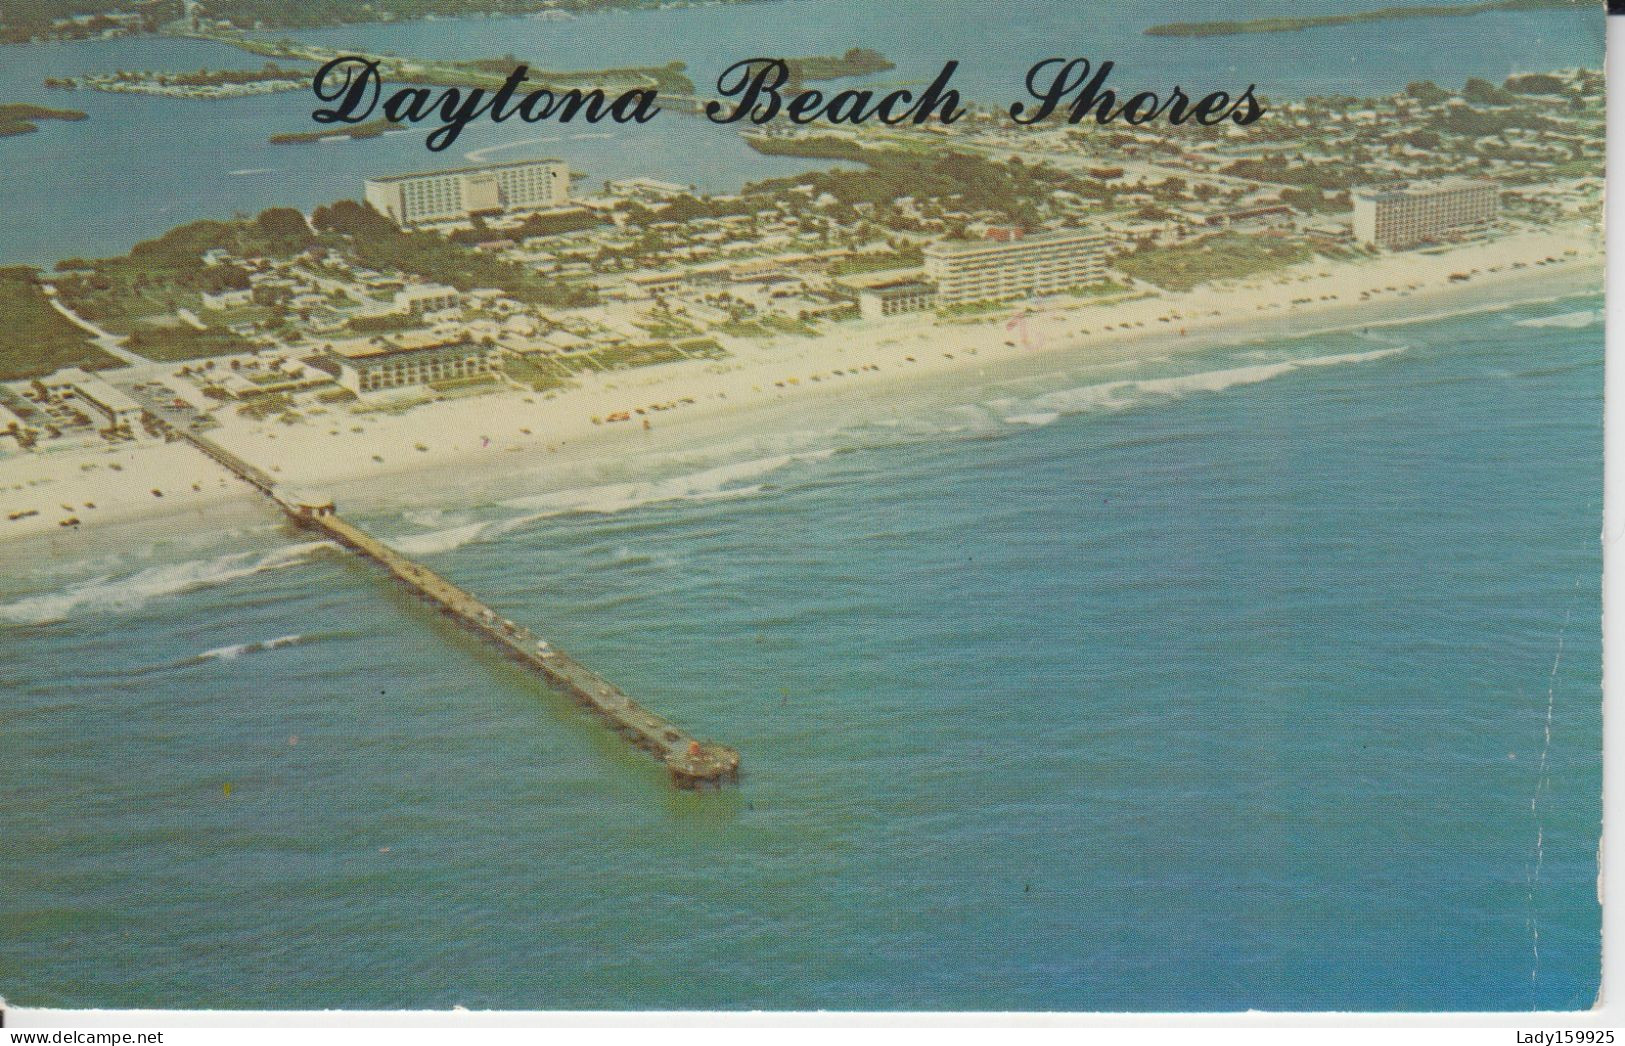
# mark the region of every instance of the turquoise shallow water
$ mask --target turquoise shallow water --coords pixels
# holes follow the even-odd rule
[[[737,460],[705,460],[567,495],[515,488],[497,502],[374,514],[366,520],[689,727],[740,747],[747,772],[738,789],[697,797],[668,790],[659,769],[366,570],[266,523],[202,549],[173,547],[49,571],[17,568],[0,609],[0,729],[10,787],[0,810],[0,985],[14,1004],[203,1007],[701,1007],[1085,1009],[1538,1009],[1587,1007],[1597,990],[1599,944],[1601,332],[1588,298],[1350,335],[1260,343],[1130,370],[1028,374],[952,397],[923,394],[867,424],[768,439]]]

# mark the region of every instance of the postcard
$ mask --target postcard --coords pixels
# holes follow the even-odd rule
[[[1378,1012],[1590,1010],[1600,987],[1604,12],[1576,0],[1157,3],[994,0],[4,0],[0,10],[0,995],[16,1017],[32,1010]]]

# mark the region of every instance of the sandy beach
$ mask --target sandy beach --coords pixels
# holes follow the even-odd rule
[[[846,411],[882,410],[903,389],[933,380],[975,386],[999,368],[1039,359],[1065,364],[1107,363],[1198,352],[1218,345],[1399,323],[1598,291],[1602,284],[1602,251],[1594,229],[1582,226],[1500,238],[1435,254],[1409,253],[1340,264],[1319,260],[1249,280],[1198,288],[1188,293],[1134,295],[1107,302],[1065,297],[988,314],[973,322],[925,321],[918,315],[852,325],[818,338],[787,338],[764,344],[732,339],[725,361],[680,363],[598,375],[551,395],[511,391],[424,405],[399,413],[352,414],[342,406],[289,423],[252,421],[222,409],[213,439],[289,483],[323,489],[344,506],[429,503],[437,491],[518,472],[568,471],[605,456],[717,445],[740,431],[758,431],[840,402]],[[249,488],[186,444],[149,442],[102,449],[15,453],[0,457],[0,537],[49,537],[53,553],[96,544],[94,535],[118,524],[149,523],[259,499]]]

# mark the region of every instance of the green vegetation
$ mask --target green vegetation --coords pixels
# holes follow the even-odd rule
[[[139,327],[132,332],[126,344],[130,350],[152,359],[167,361],[180,361],[249,351],[254,346],[227,329],[211,327],[201,331],[189,325],[181,324],[161,328],[149,326]]]
[[[1133,289],[1127,285],[1113,280],[1106,279],[1073,288],[1067,292],[1071,296],[1081,298],[1098,298],[1128,292]]]
[[[597,299],[593,290],[569,285],[543,277],[524,266],[504,261],[458,245],[433,232],[404,232],[368,206],[347,199],[315,210],[313,222],[325,241],[364,266],[378,270],[406,272],[451,285],[461,291],[484,287],[497,288],[522,302],[559,307],[592,305]]]
[[[386,118],[380,118],[362,123],[306,132],[296,132],[273,134],[268,139],[269,143],[278,145],[315,143],[330,138],[340,138],[361,140],[379,137],[392,126],[392,122]]]
[[[87,118],[87,114],[79,110],[56,109],[25,103],[0,104],[0,138],[39,130],[36,122],[44,120],[79,121]]]
[[[804,82],[874,74],[896,68],[895,64],[878,51],[860,47],[853,47],[840,56],[811,56],[785,59],[793,80]]]
[[[923,253],[919,247],[911,246],[905,249],[866,253],[835,262],[830,266],[829,274],[836,277],[902,268],[916,267],[923,264]]]
[[[359,334],[370,334],[393,333],[417,328],[423,326],[420,318],[403,314],[384,314],[378,315],[352,317],[346,321],[346,329]]]
[[[713,342],[707,343],[713,347],[709,350],[703,349],[687,350],[669,342],[656,342],[643,345],[599,349],[591,352],[589,357],[591,364],[598,370],[613,370],[643,367],[697,358],[721,358],[728,355]]]
[[[1223,233],[1196,242],[1167,247],[1143,248],[1115,259],[1114,266],[1125,275],[1174,291],[1185,291],[1202,283],[1241,278],[1295,264],[1309,259],[1314,253],[1307,245],[1269,236]]]
[[[365,4],[347,0],[210,0],[203,10],[207,18],[224,20],[240,29],[269,28],[302,29],[356,23],[490,14],[517,15],[550,12],[582,12],[659,6],[664,0],[369,0]],[[0,0],[0,44],[26,42],[37,39],[82,39],[101,35],[106,30],[123,27],[107,15],[138,15],[134,29],[149,33],[183,17],[182,0]],[[91,16],[82,23],[69,23],[69,17]]]
[[[549,11],[584,12],[606,9],[657,6],[660,0],[373,0],[362,5],[350,0],[210,0],[207,9],[209,17],[225,19],[241,28],[252,28],[259,23],[272,28],[310,28],[362,22],[403,20],[430,17],[453,17],[483,14],[516,15]]]
[[[635,368],[689,360],[726,358],[729,354],[715,341],[707,337],[677,342],[659,341],[636,345],[597,348],[564,355],[533,354],[518,358],[509,358],[503,365],[509,378],[537,392],[544,392],[569,386],[577,374]]]
[[[232,263],[206,264],[202,256],[217,249],[239,258],[289,259],[306,251],[336,251],[362,267],[419,275],[466,290],[490,286],[529,303],[568,307],[596,301],[593,291],[556,282],[524,268],[460,246],[432,233],[405,233],[363,204],[345,201],[318,210],[314,229],[296,209],[272,208],[251,219],[193,222],[136,245],[127,256],[93,260],[71,259],[61,262],[54,282],[65,304],[84,317],[112,331],[128,335],[131,350],[161,360],[182,360],[242,351],[250,346],[228,328],[245,313],[199,312],[200,294],[251,288],[248,270]],[[76,330],[46,305],[46,313],[23,309],[24,291],[8,287],[13,302],[2,314],[39,318],[35,324],[10,326],[33,337],[39,324],[54,319],[72,335],[72,350],[55,349],[48,358],[91,352]],[[415,325],[399,317],[351,318],[349,328],[357,333],[376,333]],[[285,307],[273,290],[256,288],[256,316],[278,318]],[[207,324],[202,331],[178,314],[184,308]],[[42,364],[28,366],[28,374],[52,368]],[[17,270],[32,279],[31,269]]]
[[[1506,91],[1515,94],[1532,94],[1553,95],[1565,93],[1565,82],[1560,78],[1549,74],[1539,73],[1516,75],[1508,77],[1504,84]]]
[[[1295,17],[1274,17],[1235,21],[1182,22],[1154,25],[1144,30],[1146,35],[1160,36],[1206,37],[1255,33],[1290,32],[1322,27],[1415,18],[1465,16],[1502,11],[1554,9],[1582,9],[1588,5],[1581,0],[1488,0],[1488,2],[1385,7],[1363,12]]]
[[[1514,95],[1509,91],[1480,78],[1470,77],[1465,82],[1461,97],[1473,105],[1503,105],[1510,104],[1516,100]]]
[[[234,265],[207,265],[201,257],[208,251],[221,248],[236,255],[287,258],[316,244],[316,237],[297,210],[273,207],[255,218],[229,222],[199,221],[175,228],[156,239],[139,243],[126,256],[96,260],[70,259],[58,264],[62,274],[54,281],[65,303],[79,314],[112,331],[129,334],[131,350],[163,359],[183,359],[238,350],[245,347],[241,340],[220,327],[202,331],[176,321],[176,309],[198,307],[200,294],[249,288],[248,272]]]
[[[0,268],[0,315],[5,321],[0,327],[0,380],[12,380],[48,373],[67,365],[92,369],[114,365],[118,362],[89,344],[84,333],[53,308],[39,284],[37,274],[27,267]]]
[[[606,217],[585,208],[549,214],[534,214],[527,216],[517,228],[493,230],[479,214],[472,217],[470,228],[452,231],[447,238],[453,243],[470,246],[501,239],[523,240],[532,237],[546,237],[595,228],[609,221]]]
[[[1236,161],[1221,168],[1220,174],[1260,182],[1297,186],[1330,192],[1342,192],[1369,179],[1360,167],[1352,163],[1321,160],[1313,163],[1303,162],[1294,163],[1281,156],[1267,156],[1262,158]]]
[[[137,28],[141,31],[152,31],[165,20],[179,16],[181,7],[179,0],[159,0],[155,3],[146,3],[141,0],[0,0],[0,44],[22,43],[37,39],[82,39],[100,36],[106,31],[122,28],[110,15],[138,15]],[[77,16],[89,16],[82,22],[66,21]]]
[[[502,366],[510,379],[537,392],[543,392],[568,386],[573,372],[555,357],[537,355],[522,357],[509,357]]]
[[[133,71],[125,70],[79,77],[46,77],[43,82],[47,88],[71,90],[83,87],[117,90],[124,86],[137,87],[193,88],[268,83],[302,84],[309,79],[309,73],[299,69],[280,67],[269,61],[259,70],[230,69],[212,70],[205,68],[190,72]]]
[[[543,70],[520,58],[510,54],[495,59],[481,59],[448,65],[495,77],[498,83],[506,79],[517,66],[528,66],[524,90],[546,89],[560,91],[576,88],[587,90],[620,81],[643,81],[667,94],[692,95],[696,85],[685,75],[686,63],[676,59],[663,66],[626,67],[571,71]]]
[[[964,210],[993,212],[1017,223],[1036,224],[1039,216],[1036,205],[1057,189],[1108,201],[1114,192],[1102,184],[1047,165],[1022,163],[1018,157],[1007,164],[975,154],[943,150],[919,151],[889,148],[866,149],[849,139],[831,136],[771,137],[755,135],[745,139],[755,150],[767,154],[843,160],[864,165],[863,170],[834,170],[747,184],[743,194],[778,193],[810,183],[815,196],[828,193],[844,204],[888,204],[901,197],[955,199]]]

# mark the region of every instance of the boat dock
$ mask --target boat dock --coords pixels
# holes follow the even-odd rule
[[[586,666],[525,628],[503,617],[473,595],[339,516],[329,498],[293,491],[208,438],[194,433],[182,433],[181,437],[270,498],[296,525],[322,533],[339,545],[379,565],[414,594],[501,650],[504,654],[593,711],[628,742],[647,751],[664,763],[674,785],[691,790],[737,780],[740,755],[728,746],[698,740],[635,701]]]

